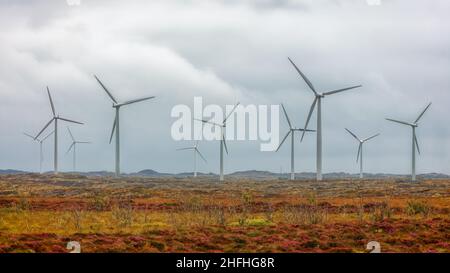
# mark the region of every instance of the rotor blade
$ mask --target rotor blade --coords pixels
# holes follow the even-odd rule
[[[225,139],[225,136],[223,135],[222,139],[225,149],[225,150],[228,155],[228,151]]]
[[[380,135],[380,133],[376,134],[363,140],[363,142],[365,142],[376,137]]]
[[[314,87],[307,77],[303,74],[300,70],[290,58],[288,56],[288,59],[290,62],[301,76],[307,84],[315,94],[316,96],[317,94],[317,93]]]
[[[290,129],[279,145],[276,151],[278,151],[281,147],[282,145],[290,134],[291,132],[291,131]]]
[[[429,103],[419,116],[414,123],[416,123],[421,119],[424,114],[428,109],[431,105],[433,103]]]
[[[308,116],[307,120],[305,124],[304,130],[308,130],[307,129],[307,127],[309,123],[312,113],[314,110],[315,106],[317,102],[317,98],[316,96],[311,106]],[[305,133],[305,131],[303,131],[302,138],[301,136],[301,141],[303,140]]]
[[[412,126],[414,126],[414,124],[409,123],[397,120],[386,118],[386,120],[402,124]]]
[[[357,155],[357,159],[356,162],[358,163],[360,157],[362,145],[362,143],[360,143],[359,146]]]
[[[114,120],[112,129],[110,138],[109,143],[111,143],[113,136],[115,132],[116,123],[117,119],[117,115]]]
[[[176,149],[176,151],[187,150],[196,149],[193,147],[185,147],[187,148],[182,148]]]
[[[67,155],[69,153],[72,148],[75,144],[75,142],[72,142],[72,143],[66,153]]]
[[[206,123],[217,126],[222,127],[222,125],[217,123],[212,122],[207,120],[195,119],[194,120],[200,121],[204,123]]]
[[[106,92],[110,98],[111,98],[113,102],[117,104],[118,103],[117,101],[107,88],[106,88],[96,75],[94,75],[95,78],[102,87]]]
[[[51,123],[52,122],[53,122],[55,118],[52,118],[44,127],[37,135],[38,136],[34,137],[35,140],[38,139],[38,138]]]
[[[290,129],[292,129],[292,126],[290,120],[283,104],[281,104],[284,114],[289,125]]]
[[[155,98],[155,96],[149,96],[151,97],[146,97],[138,99],[131,100],[120,104],[117,104],[117,106],[122,106],[131,104],[147,100]]]
[[[226,117],[223,121],[223,123],[224,125],[227,120],[232,114],[240,103],[238,102]]]
[[[296,128],[292,130],[294,130],[294,131],[309,132],[316,132],[316,130],[306,129],[307,130],[300,128]]]
[[[197,148],[195,148],[195,150],[198,154],[204,161],[206,164],[207,162],[207,160],[205,158]]]
[[[336,90],[327,92],[326,92],[322,95],[329,95],[345,91],[357,88],[362,87],[362,85],[356,85],[358,86],[354,86],[346,88]]]
[[[47,85],[47,90],[51,106],[53,115],[55,118],[56,114],[56,113],[52,98],[48,87]]]
[[[80,144],[91,144],[91,142],[87,141],[78,141],[75,143]]]
[[[81,122],[76,121],[60,117],[58,117],[56,118],[67,122],[69,122],[83,125],[83,123]]]
[[[350,129],[345,128],[346,131],[353,136],[356,140],[361,141],[354,133],[349,130]]]
[[[420,149],[416,135],[414,137],[414,141],[418,151],[418,152],[420,156]]]
[[[26,133],[23,133],[24,135],[33,139],[34,140],[36,140],[35,137],[32,136]]]
[[[50,133],[45,137],[41,140],[41,142],[45,141],[48,137],[54,133],[54,131],[53,131]]]
[[[73,141],[75,142],[75,138],[74,138],[72,133],[69,127],[67,127],[69,133]]]

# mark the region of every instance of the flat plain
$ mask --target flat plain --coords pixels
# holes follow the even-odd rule
[[[70,174],[52,175],[23,174],[19,175],[0,175],[0,252],[68,252],[66,246],[69,241],[80,241],[82,252],[295,252],[367,252],[366,244],[372,240],[380,243],[382,252],[450,252],[450,180],[432,179],[415,182],[398,179],[372,180],[328,180],[320,182],[305,180],[290,181],[273,179],[259,180],[230,178],[222,183],[210,177],[188,178],[160,178],[126,177],[121,178],[86,176]]]

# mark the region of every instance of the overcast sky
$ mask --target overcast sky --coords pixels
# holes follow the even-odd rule
[[[159,0],[145,1],[81,0],[80,6],[70,6],[64,1],[1,0],[0,5],[0,169],[38,170],[38,144],[23,136],[22,132],[37,133],[52,116],[45,88],[48,84],[52,92],[57,112],[62,116],[86,122],[84,126],[70,125],[76,138],[94,142],[78,149],[78,165],[81,171],[114,170],[114,146],[108,144],[114,113],[109,99],[96,82],[92,75],[96,73],[119,99],[125,100],[153,94],[157,99],[122,108],[121,116],[122,171],[131,172],[149,168],[164,172],[192,171],[192,153],[174,151],[193,143],[172,141],[170,130],[174,119],[169,114],[175,104],[193,105],[193,96],[202,96],[205,104],[275,104],[284,103],[296,126],[302,127],[314,96],[289,63],[287,57],[291,57],[320,91],[325,91],[362,83],[363,88],[327,97],[323,103],[324,172],[342,171],[357,172],[356,155],[358,143],[343,130],[348,127],[363,138],[379,132],[383,135],[365,145],[365,170],[371,172],[410,173],[411,130],[407,127],[385,121],[386,116],[413,122],[429,101],[434,103],[423,118],[417,133],[422,153],[417,162],[418,172],[437,172],[450,173],[450,133],[449,126],[450,106],[450,1],[381,0],[381,6],[369,6],[365,0],[245,0],[241,1]],[[229,155],[225,157],[225,172],[250,169],[277,171],[289,169],[289,145],[283,146],[279,152],[260,152],[258,141],[229,141]],[[315,171],[315,135],[308,135],[302,143],[296,138],[296,171]],[[209,164],[199,163],[199,171],[218,172],[219,143],[202,141],[199,146]],[[63,171],[71,170],[71,156],[65,153],[71,142],[64,123],[60,123],[60,166]],[[53,138],[45,142],[45,170],[52,169]],[[286,122],[280,114],[282,127],[280,132],[281,138],[288,128]],[[315,128],[316,114],[312,118],[311,128]]]

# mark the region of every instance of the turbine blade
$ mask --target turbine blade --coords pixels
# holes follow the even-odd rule
[[[418,151],[418,152],[420,156],[420,148],[418,142],[416,134],[414,137],[414,141]]]
[[[305,124],[304,130],[308,130],[307,129],[308,125],[313,111],[314,111],[316,103],[317,103],[317,98],[316,96],[311,106],[308,116],[307,120]],[[303,139],[306,131],[303,131],[302,137],[301,138],[301,142]]]
[[[114,97],[110,92],[99,79],[95,74],[94,76],[97,81],[106,92],[109,97],[110,97],[113,102],[117,104],[118,103],[116,99]]]
[[[54,131],[53,131],[50,133],[45,137],[40,141],[42,142],[46,140],[46,139],[54,133]]]
[[[24,132],[23,134],[28,137],[34,139],[32,140],[36,140],[35,137],[32,136]]]
[[[220,124],[215,123],[207,120],[195,119],[193,120],[201,121],[201,122],[217,126],[222,127],[222,125]]]
[[[329,95],[345,91],[357,88],[362,87],[362,85],[356,85],[358,86],[354,86],[346,88],[336,90],[323,93],[325,94],[323,95]]]
[[[115,130],[117,119],[117,115],[114,120],[112,129],[110,138],[109,143],[111,143],[113,136],[115,132]]]
[[[67,155],[69,153],[72,148],[75,144],[75,142],[72,142],[72,143],[66,153]]]
[[[353,136],[356,140],[361,141],[354,133],[349,130],[350,129],[345,128],[346,131]]]
[[[421,113],[415,121],[414,123],[416,123],[421,119],[424,114],[428,109],[431,105],[433,103],[429,103],[426,107]]]
[[[38,138],[45,130],[54,120],[56,118],[52,118],[44,127],[37,135],[38,136],[34,137],[35,140],[38,139]]]
[[[294,130],[294,131],[309,132],[316,132],[316,130],[306,129],[307,130],[300,128],[296,128],[292,130]]]
[[[148,96],[150,97],[146,97],[132,100],[116,105],[120,107],[121,106],[127,105],[143,101],[155,98],[155,96]]]
[[[290,120],[283,104],[281,104],[284,114],[289,125],[290,129],[292,129],[292,126]]]
[[[91,142],[87,141],[78,141],[75,143],[80,144],[91,144]]]
[[[223,124],[225,124],[228,119],[232,114],[240,103],[238,102],[226,117],[223,121]]]
[[[290,129],[279,145],[276,151],[277,153],[278,151],[281,147],[282,145],[290,134],[291,132],[291,131]]]
[[[182,148],[176,149],[176,151],[187,150],[196,149],[192,147],[185,147],[187,148]]]
[[[76,121],[60,117],[57,117],[58,119],[69,122],[83,125],[83,123],[81,122]]]
[[[69,133],[72,140],[75,142],[75,139],[69,127],[67,127]]]
[[[225,149],[225,150],[228,155],[228,149],[226,143],[225,137],[226,136],[222,135],[222,139]]]
[[[294,67],[297,71],[307,84],[314,93],[316,96],[317,94],[317,93],[313,85],[309,80],[300,70],[290,58],[288,56],[288,59],[290,62]]]
[[[204,161],[206,164],[207,162],[207,160],[205,158],[197,148],[195,148],[195,150],[198,154]]]
[[[48,87],[47,85],[47,91],[51,106],[53,115],[55,118],[56,114],[56,113],[52,98]]]
[[[362,144],[361,142],[359,145],[357,156],[357,159],[356,161],[358,164],[360,156],[361,152]]]
[[[380,135],[380,133],[379,133],[377,134],[376,134],[370,137],[363,140],[363,142],[365,142],[376,137]]]
[[[413,126],[415,125],[410,123],[397,120],[386,118],[386,120],[398,123],[405,125]]]

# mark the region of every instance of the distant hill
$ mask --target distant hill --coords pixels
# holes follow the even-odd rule
[[[267,171],[249,170],[242,171],[238,171],[225,175],[230,177],[239,178],[268,179],[287,179],[290,177],[290,173],[275,173]],[[124,176],[149,177],[188,177],[193,176],[193,172],[184,172],[175,174],[171,173],[163,173],[150,169],[146,169],[138,172],[130,173],[123,173]],[[366,179],[408,178],[409,175],[390,174],[382,173],[370,174],[372,173],[364,173],[365,180]],[[354,174],[343,172],[334,172],[332,173],[327,173],[323,175],[325,179],[331,179],[358,178],[360,174]],[[417,175],[421,179],[449,179],[450,175],[438,173],[426,173]],[[114,176],[114,172],[102,171],[91,171],[89,172],[76,172],[76,174],[88,176]],[[317,175],[312,172],[300,172],[302,173],[296,173],[296,179],[314,179]],[[0,169],[0,175],[21,174],[31,173],[25,171],[9,169],[3,170]],[[197,172],[198,176],[208,176],[213,177],[219,175],[214,173],[205,173]],[[46,172],[46,174],[50,174],[52,172]]]

